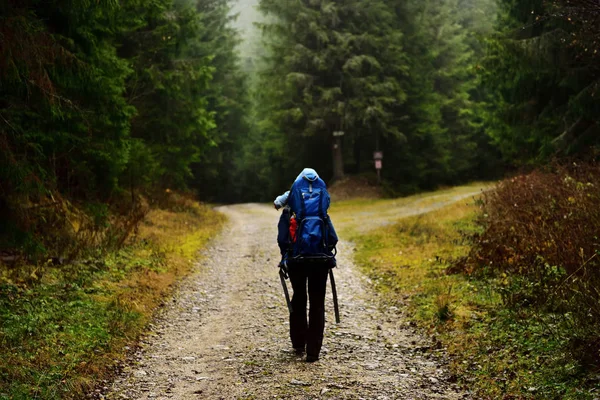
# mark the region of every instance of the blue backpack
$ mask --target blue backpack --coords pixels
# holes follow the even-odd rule
[[[330,196],[327,190],[325,182],[319,177],[314,170],[306,169],[295,181],[290,191],[288,202],[289,207],[294,214],[297,222],[296,240],[291,245],[289,256],[296,260],[334,260],[338,238],[332,223],[327,213],[330,205]]]

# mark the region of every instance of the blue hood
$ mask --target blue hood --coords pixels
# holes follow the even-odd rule
[[[298,176],[295,181],[297,181],[303,178],[309,180],[307,181],[313,182],[319,178],[319,176],[315,170],[311,168],[305,168]]]

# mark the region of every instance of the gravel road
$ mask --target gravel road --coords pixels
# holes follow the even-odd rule
[[[368,281],[352,263],[352,245],[342,241],[338,247],[338,267],[335,271],[341,310],[341,323],[337,326],[334,321],[331,296],[328,292],[324,348],[317,363],[306,363],[292,352],[288,334],[287,310],[276,267],[279,259],[276,237],[277,212],[265,205],[247,204],[219,208],[229,217],[229,224],[203,253],[196,272],[182,283],[176,294],[165,307],[130,362],[100,396],[107,399],[435,399],[461,399],[469,396],[458,389],[446,369],[448,361],[445,351],[417,332],[401,315],[401,310],[381,305]]]

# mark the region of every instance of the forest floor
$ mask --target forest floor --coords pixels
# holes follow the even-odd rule
[[[293,353],[289,339],[287,311],[276,268],[279,260],[276,236],[277,212],[265,205],[251,204],[221,207],[220,211],[228,216],[229,222],[222,232],[203,253],[195,273],[182,283],[175,296],[170,300],[122,371],[113,382],[97,389],[96,397],[110,399],[264,399],[268,398],[297,399],[333,398],[338,399],[453,399],[470,398],[469,393],[461,391],[448,370],[449,359],[444,348],[420,332],[397,307],[385,307],[370,283],[353,261],[354,244],[343,240],[346,233],[375,229],[403,217],[431,211],[479,193],[481,186],[469,186],[461,189],[386,202],[383,208],[381,202],[356,201],[356,207],[362,210],[351,215],[334,215],[334,221],[342,239],[338,247],[338,267],[335,271],[341,311],[341,324],[334,324],[331,295],[327,295],[326,330],[321,359],[315,363],[307,363]]]

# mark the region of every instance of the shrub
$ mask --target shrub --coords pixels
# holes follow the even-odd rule
[[[485,194],[482,209],[481,221],[486,229],[476,240],[468,259],[462,264],[467,273],[490,273],[497,278],[506,305],[517,308],[526,307],[559,314],[572,323],[573,345],[585,353],[591,350],[581,343],[598,343],[590,339],[594,336],[600,317],[600,250],[599,237],[600,217],[600,164],[573,164],[566,166],[554,166],[549,170],[542,170],[503,181],[495,189]]]
[[[60,264],[86,255],[91,251],[98,249],[111,250],[121,247],[149,211],[145,200],[141,198],[132,203],[125,201],[109,205],[104,203],[73,203],[56,192],[49,196],[34,201],[24,198],[6,205],[10,217],[7,217],[7,228],[0,230],[0,250],[19,255],[21,259],[31,264],[45,263],[49,258],[60,259]]]

